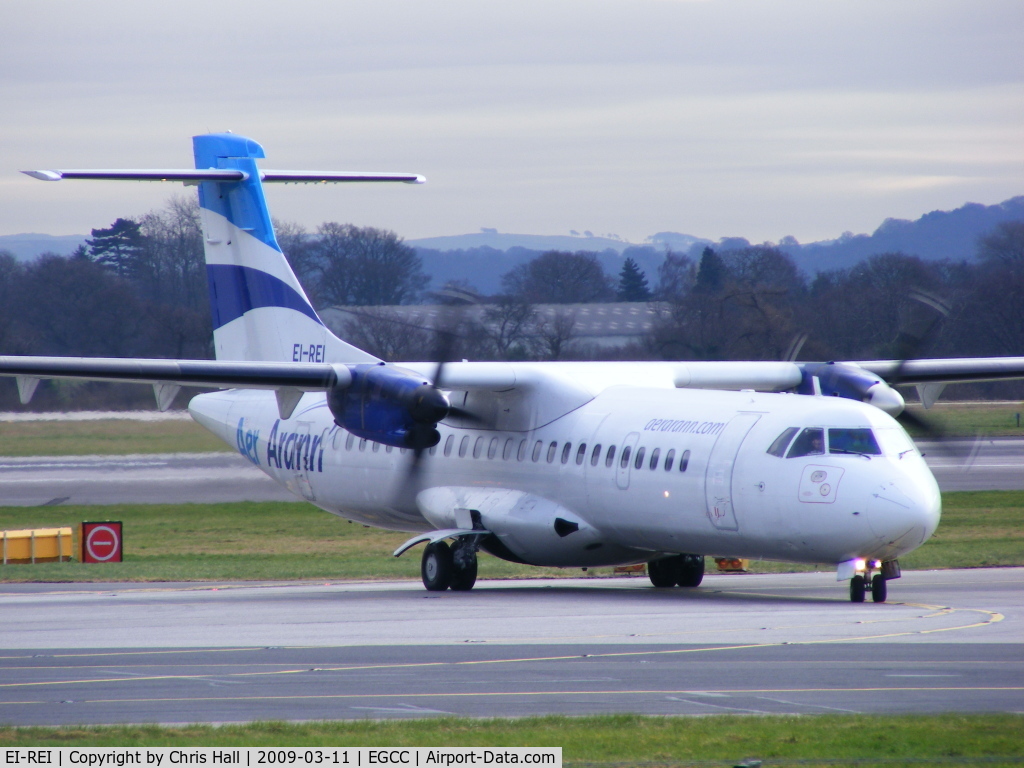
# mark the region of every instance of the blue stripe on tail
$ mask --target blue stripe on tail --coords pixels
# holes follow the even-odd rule
[[[240,317],[253,308],[276,307],[292,309],[305,315],[319,324],[323,324],[307,301],[291,287],[279,279],[263,271],[249,267],[230,265],[208,264],[207,273],[213,319],[213,328],[217,329]]]

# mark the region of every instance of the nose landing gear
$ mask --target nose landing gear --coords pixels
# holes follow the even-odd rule
[[[850,602],[861,603],[865,601],[866,593],[870,589],[873,603],[884,603],[887,598],[887,580],[900,577],[900,568],[897,560],[883,562],[875,561],[856,561],[857,571],[850,580]],[[874,569],[880,569],[877,573],[871,574]]]

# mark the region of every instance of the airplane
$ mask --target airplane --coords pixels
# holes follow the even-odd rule
[[[927,402],[948,382],[1024,378],[1024,358],[838,362],[483,362],[387,363],[335,336],[319,318],[276,241],[262,186],[268,183],[425,182],[418,174],[261,171],[262,147],[250,138],[224,133],[193,136],[195,169],[24,171],[37,179],[156,180],[198,185],[216,360],[0,357],[0,375],[16,377],[22,403],[28,403],[40,380],[61,377],[152,384],[159,408],[166,410],[182,385],[216,388],[190,399],[190,415],[271,478],[325,511],[365,525],[415,534],[394,552],[395,557],[423,543],[420,574],[427,591],[468,591],[476,584],[478,551],[527,565],[579,568],[646,564],[651,583],[659,588],[700,586],[707,556],[834,565],[853,602],[885,602],[888,581],[900,577],[899,557],[922,545],[935,532],[941,513],[941,493],[921,454],[897,419],[905,404],[895,385],[916,385]]]

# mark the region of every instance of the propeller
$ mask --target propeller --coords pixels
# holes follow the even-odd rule
[[[895,343],[899,363],[886,380],[892,389],[902,385],[908,363],[919,357],[922,350],[928,347],[938,334],[942,323],[951,315],[951,306],[943,298],[920,288],[912,288],[908,293],[901,319],[901,327]],[[902,426],[929,441],[942,453],[954,458],[966,460],[978,451],[980,444],[980,435],[970,442],[955,440],[934,420],[905,408],[896,416]]]
[[[486,428],[491,425],[479,415],[452,403],[444,391],[444,374],[446,366],[455,359],[459,340],[463,335],[460,331],[464,323],[464,311],[467,306],[478,303],[478,297],[470,292],[446,286],[441,291],[431,294],[443,308],[440,313],[439,322],[435,324],[435,344],[433,358],[437,364],[432,383],[426,383],[415,391],[409,410],[414,419],[434,424],[451,417]],[[400,494],[414,496],[419,489],[425,455],[437,445],[421,444],[417,440]]]

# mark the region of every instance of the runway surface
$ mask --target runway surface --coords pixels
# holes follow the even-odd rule
[[[833,574],[709,575],[700,589],[658,590],[639,578],[482,582],[471,593],[426,593],[418,583],[211,585],[2,585],[0,594],[0,704],[0,722],[14,724],[153,722],[165,723],[411,717],[447,714],[482,716],[632,712],[651,714],[998,711],[1024,711],[1024,569],[910,572],[891,584],[889,604],[851,604]]]
[[[214,503],[243,500],[260,501],[291,501],[297,499],[239,455],[232,453],[197,453],[118,456],[28,457],[0,457],[0,505],[37,506],[66,504],[165,503]],[[943,491],[985,490],[1024,490],[1024,439],[1002,439],[976,442],[963,441],[946,448],[923,442],[921,447]]]

